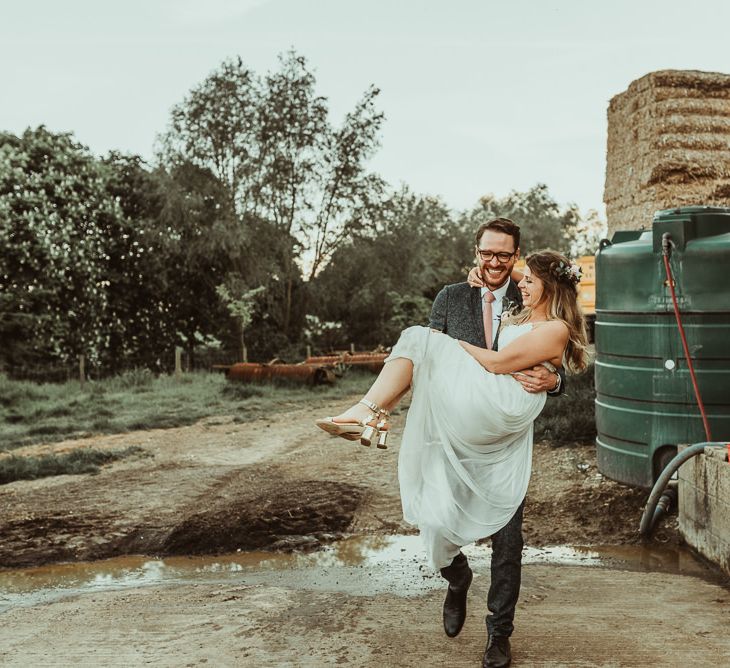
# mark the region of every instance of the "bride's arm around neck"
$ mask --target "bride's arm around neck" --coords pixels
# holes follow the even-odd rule
[[[568,342],[569,334],[568,328],[561,320],[552,320],[543,323],[517,338],[499,351],[487,350],[459,340],[459,344],[491,373],[506,374],[532,367],[543,362],[551,362],[556,366],[560,366],[565,348]]]

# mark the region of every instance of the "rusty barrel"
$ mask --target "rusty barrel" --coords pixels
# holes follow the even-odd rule
[[[227,379],[242,382],[268,382],[279,379],[283,379],[312,384],[330,384],[335,382],[335,376],[332,370],[320,365],[304,364],[273,364],[251,363],[237,363],[228,368]]]

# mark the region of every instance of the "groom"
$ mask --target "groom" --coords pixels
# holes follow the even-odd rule
[[[502,311],[522,308],[522,296],[510,273],[519,257],[520,227],[507,218],[496,218],[481,225],[476,232],[476,260],[485,288],[471,288],[468,283],[447,285],[435,297],[430,318],[430,327],[483,348],[497,349]],[[513,631],[513,622],[521,581],[523,500],[510,522],[492,537],[491,582],[487,600],[490,613],[487,617],[488,640],[482,665],[487,668],[503,668],[511,664],[510,637]],[[450,638],[460,633],[466,616],[466,596],[473,576],[465,555],[459,552],[450,565],[441,569],[441,574],[449,583],[443,610],[444,630]],[[564,378],[541,365],[513,374],[528,392],[547,392],[552,395],[561,394]]]

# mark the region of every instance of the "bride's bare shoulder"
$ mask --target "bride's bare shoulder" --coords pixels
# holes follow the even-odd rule
[[[569,331],[567,324],[560,320],[557,319],[553,320],[549,320],[533,324],[533,329],[538,329],[543,335],[551,335],[557,337],[568,337]]]

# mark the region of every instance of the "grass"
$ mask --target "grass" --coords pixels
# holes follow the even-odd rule
[[[534,440],[548,442],[552,445],[557,445],[580,442],[591,442],[596,438],[594,367],[592,363],[585,372],[577,376],[570,376],[567,380],[566,389],[563,395],[555,398],[548,397],[545,408],[535,423]]]
[[[229,382],[220,374],[200,372],[185,374],[180,381],[170,376],[155,377],[150,372],[135,370],[107,380],[88,382],[83,386],[75,381],[60,384],[13,381],[0,374],[0,452],[40,442],[46,443],[94,434],[115,433],[156,428],[167,428],[188,425],[202,418],[217,415],[234,415],[237,422],[246,422],[278,411],[364,392],[375,377],[369,373],[350,371],[333,386],[308,386],[289,383],[252,385]]]
[[[101,465],[122,459],[129,456],[142,454],[146,452],[140,446],[132,446],[122,450],[112,451],[102,451],[97,449],[85,448],[62,454],[49,454],[37,456],[22,457],[11,455],[0,459],[0,485],[9,483],[18,480],[27,480],[65,474],[76,474],[97,473]]]
[[[218,415],[233,415],[236,422],[245,422],[279,411],[321,402],[364,392],[374,379],[372,374],[351,370],[333,386],[310,386],[287,383],[252,385],[227,381],[223,375],[202,372],[185,374],[180,381],[170,376],[156,377],[148,371],[132,371],[107,380],[89,382],[83,387],[77,382],[39,384],[12,380],[0,375],[0,452],[39,442],[51,442],[94,434],[115,433],[156,428],[166,428],[189,425],[202,418]],[[535,423],[535,440],[558,444],[592,441],[595,435],[593,366],[584,375],[569,377],[566,392],[558,398],[548,398],[545,410]]]

